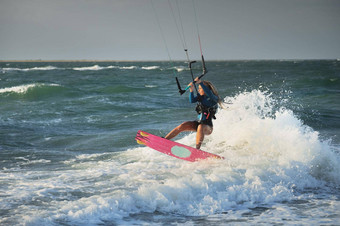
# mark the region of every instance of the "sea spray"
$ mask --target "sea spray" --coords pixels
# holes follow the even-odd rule
[[[226,213],[232,216],[233,211],[238,211],[261,207],[266,209],[275,208],[283,202],[291,202],[295,200],[303,200],[312,195],[302,191],[309,188],[320,189],[330,177],[337,172],[339,160],[332,160],[328,157],[335,157],[332,153],[328,143],[320,140],[317,132],[302,123],[291,110],[283,109],[272,110],[272,97],[265,92],[255,90],[251,92],[244,92],[234,97],[226,98],[229,104],[229,108],[219,111],[212,135],[207,137],[204,149],[224,156],[226,160],[211,160],[189,163],[164,155],[146,147],[140,147],[132,149],[118,155],[111,160],[96,162],[84,162],[86,158],[92,159],[91,155],[82,156],[82,163],[68,162],[74,170],[59,176],[65,180],[74,181],[73,188],[67,189],[82,191],[84,186],[82,181],[97,180],[93,193],[97,187],[105,191],[100,194],[96,194],[73,201],[64,201],[61,207],[48,217],[55,223],[62,219],[68,221],[80,223],[91,222],[96,224],[108,221],[118,221],[132,214],[154,213],[173,214],[188,216],[203,216]],[[333,171],[321,176],[315,174],[315,162],[322,164],[332,164],[327,167]],[[192,145],[196,134],[190,134],[177,141],[187,144]],[[84,172],[76,170],[81,168]],[[120,159],[119,164],[115,159]]]
[[[331,145],[328,140],[321,140],[319,133],[303,123],[293,112],[285,107],[277,108],[276,103],[272,96],[266,92],[256,90],[249,92],[244,92],[234,97],[226,97],[225,102],[230,104],[228,108],[217,113],[217,119],[214,128],[214,133],[209,137],[207,145],[210,150],[214,150],[218,153],[222,153],[226,159],[233,159],[233,164],[238,167],[241,165],[246,166],[254,165],[260,168],[279,167],[301,171],[301,175],[296,175],[301,177],[302,181],[299,181],[302,187],[315,186],[319,183],[316,179],[321,179],[328,182],[331,181],[339,184],[339,177],[334,175],[339,175],[340,171],[339,164],[339,157],[336,153],[337,147]],[[324,177],[320,178],[317,168],[324,168],[319,170],[324,173]],[[234,162],[239,158],[240,162]]]

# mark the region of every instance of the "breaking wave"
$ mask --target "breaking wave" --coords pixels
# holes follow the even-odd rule
[[[93,66],[69,67],[65,67],[67,68],[52,66],[37,67],[29,68],[8,68],[10,67],[5,68],[1,68],[2,73],[5,73],[17,71],[25,72],[36,71],[59,70],[64,70],[85,71],[92,71],[107,70],[111,69],[126,70],[169,70],[167,69],[175,70],[178,72],[185,71],[183,70],[188,70],[188,68],[183,66],[178,66],[171,68],[162,68],[159,66],[133,66],[135,65],[127,66],[117,66],[113,65],[105,66],[95,65],[91,65]]]
[[[57,84],[49,84],[39,83],[35,83],[33,84],[29,84],[16,86],[5,88],[1,88],[0,90],[0,94],[9,93],[25,94],[26,93],[30,90],[33,90],[35,88],[52,87],[58,87],[61,85]]]
[[[41,67],[25,68],[2,68],[3,73],[4,72],[15,71],[22,71],[26,72],[31,71],[41,71],[54,70],[59,69],[59,68],[52,66],[43,66],[45,67]]]
[[[224,160],[209,160],[190,163],[170,157],[146,147],[137,147],[118,154],[84,155],[64,163],[70,166],[70,170],[54,172],[39,184],[20,185],[9,192],[15,194],[21,194],[22,198],[36,195],[44,197],[48,194],[64,194],[65,198],[59,196],[60,201],[51,202],[53,207],[43,210],[31,210],[32,214],[24,216],[24,222],[30,224],[50,224],[54,222],[72,222],[72,224],[104,224],[108,222],[139,224],[137,222],[126,222],[123,218],[133,215],[148,213],[169,214],[185,216],[203,216],[227,213],[229,219],[238,218],[236,210],[246,210],[260,206],[269,209],[279,203],[295,200],[309,199],[314,194],[303,192],[307,188],[322,189],[331,186],[339,186],[340,161],[337,147],[333,147],[328,141],[321,140],[318,132],[303,123],[291,110],[275,106],[274,101],[269,93],[254,90],[241,93],[233,97],[228,97],[224,100],[229,107],[217,112],[213,135],[206,137],[203,149],[224,156]],[[189,134],[178,141],[188,145],[194,145],[195,134]],[[71,200],[65,197],[73,193],[81,193],[82,198]],[[336,211],[337,204],[326,207]],[[72,186],[65,186],[64,181],[72,182]],[[95,181],[89,189],[87,181]],[[266,218],[270,212],[258,217]],[[25,188],[25,194],[19,191]]]

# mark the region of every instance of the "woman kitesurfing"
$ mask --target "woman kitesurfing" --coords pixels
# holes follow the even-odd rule
[[[189,84],[185,90],[181,89],[177,76],[176,79],[180,94],[182,94],[188,89],[190,89],[189,100],[190,103],[197,103],[196,110],[198,114],[197,119],[193,121],[188,121],[184,122],[175,128],[163,138],[170,139],[176,137],[180,133],[186,131],[196,131],[196,149],[200,149],[205,135],[210,135],[213,130],[213,126],[212,119],[215,119],[215,115],[218,107],[218,102],[222,108],[221,100],[218,94],[217,90],[211,82],[207,81],[201,81],[201,79],[207,72],[203,55],[201,42],[199,32],[197,20],[197,16],[194,1],[193,6],[195,16],[196,26],[199,44],[201,53],[202,63],[202,67],[203,71],[202,75],[194,79],[194,77],[191,66],[195,61],[190,62],[186,44],[183,26],[180,11],[178,6],[178,2],[176,1],[177,8],[178,10],[179,20],[181,24],[181,30],[179,29],[173,8],[169,1],[169,5],[177,28],[177,30],[189,63],[189,66],[193,81]],[[196,90],[197,96],[194,95],[194,90]],[[198,86],[198,90],[195,84],[195,82]]]
[[[220,98],[216,89],[212,83],[208,81],[202,81],[197,77],[194,81],[198,86],[198,92],[196,96],[194,96],[194,88],[195,84],[192,82],[188,85],[190,90],[189,99],[190,103],[197,103],[196,110],[198,114],[197,120],[193,121],[188,121],[184,122],[175,128],[169,133],[164,137],[167,139],[171,139],[175,137],[180,133],[186,131],[196,131],[196,149],[200,149],[202,143],[205,135],[210,135],[213,130],[213,126],[212,119],[215,119],[215,115],[218,107],[218,102],[222,106]]]
[[[206,135],[210,135],[213,131],[213,125],[212,121],[215,117],[219,103],[222,108],[222,102],[214,85],[208,81],[202,81],[201,79],[207,72],[203,55],[197,23],[197,19],[195,7],[194,7],[197,31],[201,54],[202,64],[202,69],[203,73],[198,77],[194,78],[194,77],[191,65],[197,61],[190,61],[186,45],[183,26],[181,20],[178,4],[176,0],[178,12],[180,18],[182,34],[177,23],[173,9],[169,0],[168,1],[183,47],[186,54],[192,79],[188,86],[182,91],[178,78],[176,77],[177,86],[181,95],[188,90],[190,91],[189,98],[190,103],[197,103],[196,109],[198,116],[196,120],[184,122],[175,128],[163,138],[158,137],[143,131],[139,131],[137,134],[136,139],[138,143],[146,145],[154,149],[169,155],[189,161],[193,161],[210,157],[222,159],[222,157],[199,150]],[[196,131],[196,149],[171,141],[164,142],[175,137],[180,133],[186,131]],[[154,10],[157,21],[168,55],[170,62],[172,62],[163,32],[154,6],[151,0],[151,3]]]

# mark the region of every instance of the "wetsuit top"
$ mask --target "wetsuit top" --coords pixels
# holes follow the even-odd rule
[[[205,95],[201,96],[200,95],[196,96],[195,97],[193,92],[190,92],[189,97],[189,99],[190,103],[194,103],[198,101],[200,101],[202,105],[207,108],[217,107],[218,99],[219,98],[215,95],[213,93],[210,89],[201,82],[199,85],[201,86],[204,91]],[[198,119],[199,121],[203,121],[207,120],[208,115],[203,112],[198,115]],[[200,97],[200,100],[199,99]]]

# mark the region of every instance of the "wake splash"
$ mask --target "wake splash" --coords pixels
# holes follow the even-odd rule
[[[328,182],[330,182],[340,185],[340,180],[339,176],[340,171],[339,162],[340,164],[339,152],[339,148],[332,146],[330,140],[321,140],[319,132],[315,131],[310,127],[306,125],[295,115],[293,111],[283,107],[277,107],[277,102],[270,93],[257,90],[250,92],[245,92],[233,97],[226,97],[225,102],[230,103],[230,107],[226,110],[220,111],[216,117],[218,118],[212,135],[207,145],[216,152],[222,152],[227,159],[233,159],[232,164],[238,167],[249,168],[250,165],[256,168],[282,170],[282,169],[293,170],[297,177],[301,177],[299,180],[299,185],[303,183],[303,187],[317,187],[318,179]],[[301,171],[301,175],[296,173]],[[308,173],[305,176],[303,172]]]
[[[56,223],[79,224],[131,223],[142,224],[144,220],[134,220],[132,216],[157,213],[162,216],[199,216],[224,215],[231,219],[240,219],[250,209],[259,207],[269,209],[267,213],[256,216],[257,222],[265,222],[269,215],[274,222],[285,223],[284,218],[290,219],[289,223],[301,221],[301,213],[295,213],[285,203],[300,200],[313,203],[317,198],[318,192],[308,192],[311,187],[315,191],[324,189],[326,185],[336,187],[340,185],[339,176],[339,156],[329,142],[320,140],[318,132],[307,126],[289,109],[274,107],[275,102],[270,94],[257,90],[241,93],[234,97],[227,97],[228,108],[217,112],[213,135],[207,137],[202,149],[224,156],[225,160],[210,160],[191,163],[172,158],[145,147],[134,148],[118,154],[109,154],[83,155],[64,163],[70,166],[68,171],[53,172],[53,176],[49,178],[43,175],[35,175],[46,179],[27,188],[25,193],[45,198],[57,193],[58,197],[53,198],[48,207],[32,211],[24,217],[24,222],[31,225]],[[190,134],[178,141],[189,145],[194,145],[195,134]],[[327,210],[335,214],[340,205],[338,201],[327,203]],[[319,210],[313,210],[313,217],[324,215],[321,205]],[[312,218],[304,218],[305,224],[315,224]],[[14,194],[19,194],[18,188],[10,191]],[[79,198],[72,194],[87,194]]]

